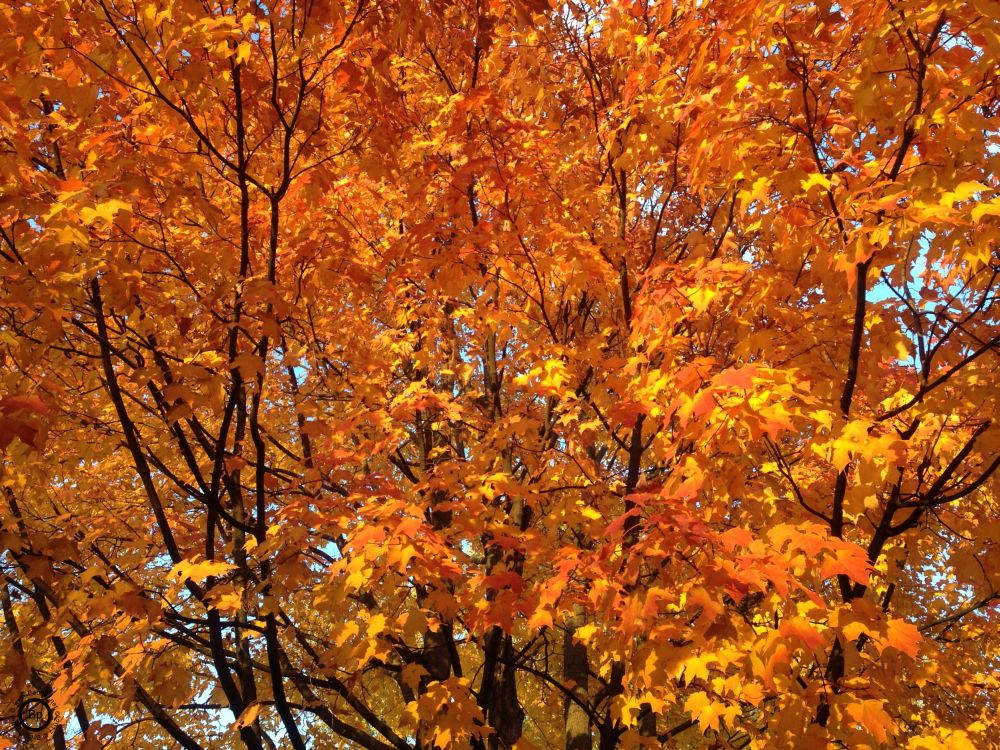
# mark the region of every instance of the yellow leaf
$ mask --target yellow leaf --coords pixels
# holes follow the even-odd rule
[[[590,624],[577,628],[574,634],[577,639],[584,643],[587,643],[597,631],[597,626]]]
[[[427,670],[420,665],[415,663],[411,663],[403,667],[401,676],[404,684],[416,693],[418,689],[421,677],[428,674]]]
[[[236,60],[237,64],[241,64],[249,59],[252,48],[250,41],[244,41],[239,44],[237,49]]]
[[[685,703],[684,708],[698,723],[702,730],[711,729],[718,731],[720,727],[720,719],[726,712],[726,707],[724,703],[712,701],[704,691],[698,691],[690,696]]]
[[[247,706],[237,719],[233,725],[233,730],[238,730],[253,723],[256,719],[260,711],[261,707],[259,703],[252,703],[251,705]]]
[[[756,707],[758,707],[764,698],[764,693],[762,688],[758,683],[748,682],[743,685],[740,694],[741,699]]]
[[[89,226],[93,224],[99,219],[109,224],[113,222],[114,217],[118,212],[131,210],[131,205],[121,200],[113,199],[100,204],[92,208],[86,207],[81,210],[81,217],[85,225]]]
[[[233,592],[224,594],[218,598],[215,605],[217,610],[235,612],[239,610],[242,604],[239,594]]]
[[[976,746],[971,741],[967,732],[962,730],[949,731],[946,727],[936,730],[943,735],[946,741],[931,736],[915,737],[910,739],[906,747],[910,750],[977,750]]]
[[[836,467],[838,471],[842,471],[850,462],[852,458],[865,451],[871,444],[869,433],[871,422],[866,420],[853,420],[843,427],[842,433],[833,443],[833,451],[830,462]]]
[[[955,190],[944,193],[940,202],[945,205],[952,206],[957,202],[967,200],[979,192],[991,190],[988,186],[976,181],[964,181],[956,186]]]
[[[230,563],[219,561],[208,561],[196,562],[192,560],[183,560],[173,567],[170,576],[177,576],[181,581],[188,580],[200,581],[210,576],[217,576],[233,570],[236,566]]]
[[[1000,215],[1000,199],[995,199],[986,203],[980,203],[973,208],[971,214],[973,220],[978,221],[987,215],[991,215],[995,216]]]
[[[693,680],[699,678],[705,680],[709,679],[708,663],[715,660],[709,656],[700,655],[687,659],[684,664],[685,676],[686,682],[690,685]]]
[[[802,189],[807,192],[814,186],[818,185],[824,188],[829,189],[831,186],[831,181],[826,175],[819,173],[813,173],[806,179],[801,181]]]
[[[946,205],[938,203],[929,203],[921,201],[914,201],[912,205],[912,211],[918,220],[923,221],[942,219],[947,218],[953,214],[953,211]]]

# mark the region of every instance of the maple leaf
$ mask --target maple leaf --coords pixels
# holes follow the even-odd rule
[[[885,743],[893,726],[893,720],[884,709],[881,700],[864,700],[857,702],[852,702],[846,706],[845,711],[848,716],[866,729],[875,739],[880,744]]]
[[[95,223],[99,220],[109,224],[113,222],[115,215],[122,211],[129,211],[131,208],[128,203],[117,199],[111,199],[92,207],[84,207],[80,213],[85,225],[91,225]]]
[[[695,719],[704,732],[708,730],[720,731],[720,720],[724,717],[729,717],[731,713],[725,703],[712,700],[704,691],[698,691],[689,696],[684,705],[684,710]]]
[[[37,418],[46,416],[50,411],[49,407],[37,397],[24,395],[8,395],[0,399],[0,450],[7,448],[15,437],[28,446],[40,450],[44,447],[47,431],[44,422]]]
[[[261,709],[261,703],[254,702],[247,707],[236,719],[232,726],[235,731],[245,726],[251,725],[257,718]]]
[[[834,551],[832,555],[825,558],[820,566],[820,573],[825,578],[829,578],[835,575],[845,575],[855,582],[864,585],[868,583],[871,569],[871,565],[863,549],[853,546],[844,546]]]
[[[916,658],[920,642],[922,641],[922,635],[916,626],[900,618],[892,618],[886,622],[886,634],[882,641],[883,647],[890,646],[912,658]]]
[[[721,387],[729,387],[747,390],[752,390],[757,367],[748,367],[727,369],[714,378],[714,383]]]
[[[230,562],[205,560],[199,561],[195,558],[177,563],[171,570],[171,576],[176,578],[180,581],[190,580],[201,581],[210,576],[219,576],[233,570],[236,566]]]
[[[781,625],[779,631],[782,636],[794,638],[802,642],[810,652],[814,652],[818,648],[826,644],[826,640],[821,632],[812,625],[803,617],[795,617],[784,620]]]
[[[996,216],[1000,215],[1000,199],[994,199],[987,202],[979,203],[972,208],[971,214],[973,221],[979,221],[987,216]]]
[[[38,397],[22,395],[8,395],[0,399],[0,414],[7,415],[20,411],[27,411],[43,415],[49,413],[49,407]]]

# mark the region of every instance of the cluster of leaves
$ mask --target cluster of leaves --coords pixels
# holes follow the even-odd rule
[[[319,0],[234,3],[186,0],[10,0],[0,10],[0,128],[0,597],[0,747],[155,748],[364,748],[371,750],[693,747],[991,748],[1000,711],[1000,434],[997,381],[1000,347],[1000,6],[993,0],[737,1]],[[41,735],[20,735],[12,719],[24,694],[46,697],[56,719]]]

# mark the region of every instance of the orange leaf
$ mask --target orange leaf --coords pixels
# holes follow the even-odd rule
[[[889,732],[893,725],[892,719],[886,712],[882,706],[882,702],[878,700],[866,700],[856,703],[852,703],[845,708],[848,716],[866,729],[880,744],[886,742]]]
[[[786,620],[781,624],[779,632],[783,637],[790,638],[795,638],[804,643],[811,652],[824,645],[826,641],[822,633],[815,628],[803,617],[795,617]]]
[[[891,646],[914,659],[917,655],[918,647],[922,637],[916,626],[902,619],[897,618],[887,621],[887,633],[883,641],[884,646]]]

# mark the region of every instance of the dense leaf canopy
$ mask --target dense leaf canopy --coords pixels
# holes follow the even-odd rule
[[[717,1],[371,0],[7,0],[0,16],[0,244],[0,747],[442,750],[669,748],[994,748],[1000,735],[1000,388],[1000,5],[994,0]],[[55,720],[33,735],[14,722],[20,699],[48,700]]]

